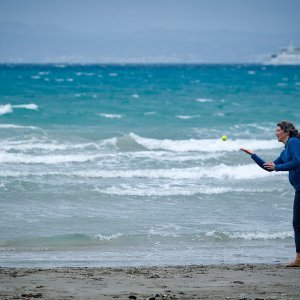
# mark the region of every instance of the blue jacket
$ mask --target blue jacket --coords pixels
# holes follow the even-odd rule
[[[285,149],[281,153],[279,157],[274,161],[275,167],[275,171],[289,171],[289,180],[291,184],[295,189],[296,191],[300,190],[300,138],[290,137],[285,145]],[[265,162],[259,157],[254,153],[251,157],[260,167],[266,170],[263,165]]]

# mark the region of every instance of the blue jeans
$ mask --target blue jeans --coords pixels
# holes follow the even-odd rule
[[[300,190],[296,191],[294,200],[293,217],[293,225],[295,236],[296,252],[299,253],[300,253]]]

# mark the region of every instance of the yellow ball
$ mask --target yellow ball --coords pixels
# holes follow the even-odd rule
[[[224,141],[225,141],[229,138],[225,135],[223,135],[221,139]]]

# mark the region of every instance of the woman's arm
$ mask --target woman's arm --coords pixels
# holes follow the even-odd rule
[[[255,153],[251,155],[251,158],[263,169],[269,172],[273,171],[274,169],[271,164],[275,165],[274,164],[273,162],[269,162],[267,163],[262,159],[259,157],[258,157]]]
[[[273,171],[274,169],[275,164],[272,162],[270,162],[267,163],[262,159],[254,153],[254,151],[247,149],[243,148],[239,149],[241,150],[250,155],[251,155],[251,157],[257,164],[259,166],[263,169],[269,172]],[[276,161],[277,161],[281,158],[280,157],[275,160]],[[272,167],[271,163],[274,165]]]

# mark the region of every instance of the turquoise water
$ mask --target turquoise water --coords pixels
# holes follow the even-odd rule
[[[288,184],[287,173],[268,173],[257,167],[249,157],[239,151],[239,147],[248,147],[267,160],[275,159],[283,148],[274,135],[277,122],[287,118],[299,126],[300,67],[275,67],[255,65],[77,65],[0,65],[0,72],[0,249],[0,266],[143,265],[236,262],[279,262],[294,257],[292,221],[293,188]],[[225,143],[220,138],[224,133],[230,138]]]

